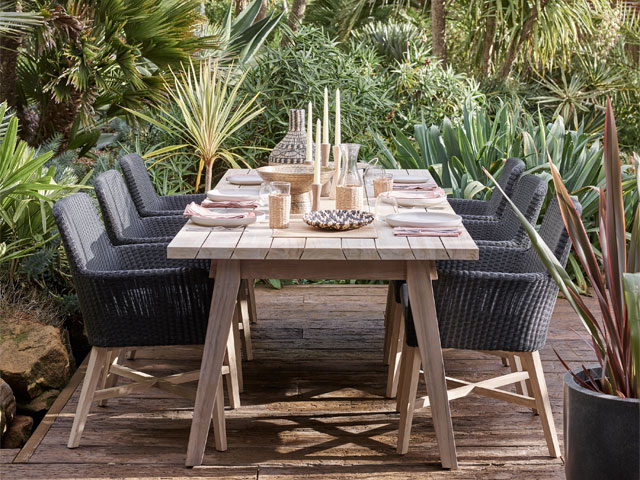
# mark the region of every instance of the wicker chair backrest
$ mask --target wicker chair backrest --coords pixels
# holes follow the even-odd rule
[[[145,237],[145,230],[141,218],[133,201],[133,199],[120,173],[114,170],[111,170],[99,175],[95,182],[95,189],[100,205],[108,234],[113,244],[121,244],[123,237]]]
[[[525,165],[523,161],[517,158],[512,157],[507,159],[498,179],[498,183],[508,196],[511,197],[516,186],[525,169]],[[495,187],[490,198],[487,214],[499,217],[504,213],[507,201],[503,194]]]
[[[72,269],[77,272],[85,270],[102,271],[111,270],[118,267],[118,257],[100,218],[94,201],[87,193],[74,193],[56,202],[53,208],[53,214],[59,230]]]
[[[138,154],[128,154],[121,158],[119,162],[123,172],[127,187],[139,212],[142,214],[149,211],[159,209],[159,197],[148,174],[144,160]]]
[[[548,189],[547,182],[534,175],[526,175],[521,177],[511,198],[519,210],[535,226]],[[505,212],[497,228],[495,240],[510,240],[518,244],[524,244],[528,243],[528,237],[518,218],[512,208],[508,208]]]

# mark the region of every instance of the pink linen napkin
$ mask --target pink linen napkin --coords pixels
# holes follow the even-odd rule
[[[462,232],[462,227],[444,228],[408,227],[394,227],[393,232],[394,236],[426,237],[458,237]]]
[[[398,184],[394,183],[393,190],[402,191],[427,191],[434,190],[438,188],[437,184],[434,182],[424,182],[426,183],[402,184]]]
[[[201,206],[207,208],[257,208],[259,205],[258,201],[214,201],[206,199],[202,202]]]
[[[187,205],[184,212],[184,216],[188,217],[192,216],[196,216],[209,218],[224,219],[231,219],[252,217],[256,216],[254,212],[225,213],[215,212],[196,203],[192,202],[191,204]]]
[[[386,192],[386,197],[392,197],[398,199],[425,199],[446,198],[446,193],[441,187],[437,187],[429,190],[407,191],[404,193],[392,194],[392,192]]]

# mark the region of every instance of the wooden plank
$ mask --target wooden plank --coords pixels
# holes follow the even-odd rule
[[[175,259],[193,259],[197,257],[199,249],[205,242],[211,232],[211,228],[196,225],[189,221],[185,225],[176,235],[167,247],[167,257]]]
[[[353,279],[376,280],[400,280],[406,278],[406,263],[399,261],[346,261],[342,260],[289,260],[245,261],[241,262],[241,278],[265,278],[296,279],[300,278],[311,279]]]
[[[260,224],[256,223],[245,229],[237,245],[231,258],[236,259],[253,259],[260,260],[265,259],[269,251],[272,241],[272,229],[266,224]]]
[[[268,260],[295,260],[300,258],[305,247],[306,239],[302,238],[279,238],[277,237],[272,240],[271,246],[266,258]]]
[[[230,259],[243,233],[242,229],[225,230],[219,229],[212,229],[211,233],[198,250],[197,258],[202,259]]]
[[[376,229],[378,233],[378,237],[375,240],[376,248],[380,258],[383,260],[411,260],[415,259],[414,253],[409,244],[407,237],[395,237],[391,228],[384,222],[376,220]],[[443,250],[442,254],[447,258],[446,251]]]
[[[376,248],[375,240],[370,238],[366,239],[342,238],[342,250],[347,260],[381,260]]]
[[[283,229],[274,229],[273,234],[274,238],[325,238],[329,239],[336,238],[377,238],[377,233],[373,224],[368,225],[357,229],[342,231],[322,230],[311,226],[304,223],[301,217],[292,219],[289,228]]]
[[[340,238],[307,238],[304,250],[301,256],[301,260],[345,260],[345,256],[342,250],[342,242]]]

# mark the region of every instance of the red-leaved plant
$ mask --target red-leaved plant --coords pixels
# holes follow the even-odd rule
[[[586,367],[582,367],[588,381],[584,381],[573,375],[583,387],[624,398],[639,398],[640,386],[640,236],[640,214],[637,204],[629,242],[627,237],[622,189],[622,173],[615,120],[610,100],[607,99],[604,140],[605,185],[599,187],[599,237],[601,248],[600,262],[592,246],[584,226],[558,171],[550,159],[550,165],[554,184],[565,226],[599,305],[599,312],[590,310],[582,299],[579,289],[535,230],[521,214],[511,200],[507,198],[527,232],[541,259],[561,290],[588,330],[595,353],[604,374],[595,380]],[[635,156],[636,179],[640,185],[640,170]],[[489,173],[485,172],[500,189]]]

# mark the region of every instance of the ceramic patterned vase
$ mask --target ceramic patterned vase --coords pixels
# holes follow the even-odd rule
[[[285,136],[274,148],[270,154],[269,159],[269,164],[273,165],[288,164],[303,164],[306,159],[306,151],[307,133],[305,127],[305,117],[306,111],[303,109],[292,109],[289,113],[289,131]],[[314,150],[312,147],[312,160],[314,157]]]

